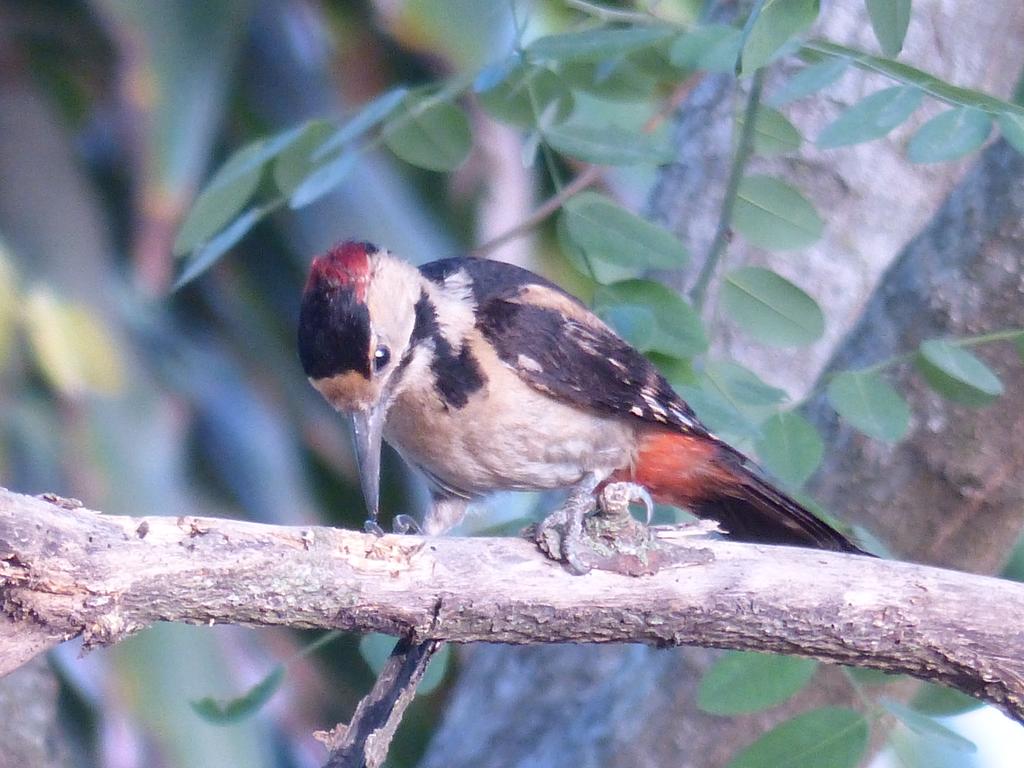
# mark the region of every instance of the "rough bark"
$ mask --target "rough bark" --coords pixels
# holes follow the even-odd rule
[[[827,324],[823,338],[809,347],[782,350],[749,343],[749,338],[726,323],[716,323],[715,352],[739,361],[797,397],[807,391],[860,314],[885,271],[916,233],[925,228],[975,161],[976,154],[955,163],[912,164],[906,160],[906,144],[919,126],[948,107],[928,99],[908,121],[884,139],[834,150],[820,150],[812,143],[822,129],[849,106],[893,83],[883,77],[851,69],[824,92],[782,108],[806,139],[798,154],[752,160],[748,172],[774,174],[787,179],[812,200],[827,223],[821,239],[801,250],[769,253],[753,247],[737,235],[719,266],[720,272],[749,264],[766,265],[786,276],[816,297],[826,310]],[[923,0],[916,2],[901,60],[918,66],[947,81],[1007,98],[1012,95],[1024,58],[1024,5],[1011,0],[966,5],[955,0]],[[682,124],[677,138],[682,162],[669,172],[683,178],[699,167],[709,183],[701,189],[659,187],[653,194],[651,210],[681,235],[696,257],[688,269],[695,275],[713,229],[708,224],[705,198],[720,197],[732,148],[732,113],[740,107],[732,90],[724,87],[725,109],[704,106],[708,119],[695,126]],[[815,34],[869,51],[878,50],[863,3],[833,3],[824,8]],[[764,92],[768,100],[783,77],[777,71],[770,75]],[[713,290],[706,308],[708,317],[717,317]]]
[[[990,148],[944,203],[970,163],[910,166],[901,153],[909,132],[932,112],[925,112],[888,140],[826,153],[807,146],[797,157],[756,162],[752,170],[782,174],[798,185],[827,217],[823,240],[802,253],[764,254],[735,239],[721,268],[753,263],[771,266],[811,291],[824,306],[830,324],[822,343],[794,352],[752,347],[728,330],[715,341],[715,352],[728,354],[799,397],[825,366],[838,369],[875,362],[892,353],[911,351],[921,338],[1024,325],[1019,283],[1020,222],[1024,216],[1021,161],[1005,144]],[[695,707],[695,688],[715,653],[700,649],[666,652],[635,646],[603,649],[481,647],[468,653],[445,720],[424,761],[425,766],[560,766],[568,754],[580,766],[720,766],[765,729],[798,711],[828,702],[854,703],[848,683],[832,669],[821,669],[814,685],[783,707],[755,715],[726,719],[703,714]],[[938,400],[904,375],[917,417],[911,434],[897,450],[870,442],[837,421],[821,396],[812,401],[809,413],[824,433],[826,460],[812,487],[819,501],[842,517],[866,526],[902,556],[992,572],[1003,562],[1019,531],[1022,511],[1019,445],[1024,409],[1024,377],[1008,349],[992,357],[1009,393],[986,411],[969,411]],[[690,286],[709,243],[728,168],[734,91],[725,80],[707,79],[681,113],[677,131],[678,161],[661,175],[650,204],[650,215],[677,231],[696,257],[677,285]],[[1024,9],[1014,1],[971,6],[936,0],[916,3],[904,58],[948,80],[1007,96],[1023,58]],[[888,83],[851,71],[826,94],[784,110],[809,138],[845,107]],[[823,14],[823,35],[867,49],[875,44],[861,6],[830,6]],[[862,309],[857,331],[833,351]],[[893,256],[902,249],[899,267],[882,277]],[[909,237],[927,224],[926,234],[904,249]]]
[[[4,613],[14,620],[45,628],[54,642],[81,635],[88,645],[112,643],[159,620],[400,632],[412,642],[598,643],[641,642],[659,646],[689,644],[782,652],[913,675],[950,685],[997,705],[1024,722],[1024,584],[923,566],[810,550],[750,545],[699,537],[678,528],[656,529],[664,567],[639,578],[598,570],[579,578],[543,556],[529,540],[512,538],[478,539],[372,535],[330,528],[293,528],[219,519],[110,516],[0,490],[0,593]],[[18,635],[0,638],[0,645],[18,641]]]
[[[1019,470],[1024,464],[1024,372],[1012,343],[973,349],[1000,373],[1006,394],[983,410],[954,405],[929,391],[910,364],[899,370],[897,385],[910,401],[914,416],[910,438],[894,447],[872,441],[842,425],[822,395],[811,400],[809,412],[824,432],[829,449],[811,489],[844,519],[864,524],[899,556],[980,572],[992,572],[1000,568],[1019,533],[1024,515],[1024,479]],[[923,339],[966,336],[999,329],[1024,327],[1020,258],[1024,248],[1024,157],[1001,141],[986,150],[928,227],[893,264],[827,370],[857,369],[916,348]],[[899,508],[900,515],[880,511]]]

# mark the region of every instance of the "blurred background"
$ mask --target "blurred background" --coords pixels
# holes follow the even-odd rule
[[[304,380],[293,345],[299,296],[310,258],[342,238],[370,239],[417,263],[464,252],[513,228],[554,190],[550,174],[523,163],[525,135],[467,99],[475,146],[468,159],[449,175],[417,169],[381,148],[364,152],[343,183],[302,208],[280,208],[259,221],[212,270],[172,292],[183,265],[172,250],[180,225],[205,181],[241,145],[317,117],[334,124],[389,88],[473,75],[509,54],[514,42],[565,29],[579,16],[558,0],[221,0],[0,0],[0,484],[26,493],[56,492],[108,513],[229,516],[271,523],[361,526],[364,514],[346,427]],[[84,658],[68,643],[24,681],[26,694],[7,694],[16,718],[0,725],[0,740],[47,738],[53,766],[321,766],[326,752],[310,734],[347,720],[391,645],[389,638],[342,636],[306,653],[317,633],[160,625]],[[722,359],[741,360],[798,403],[868,302],[880,276],[968,172],[969,161],[907,170],[895,154],[847,155],[822,174],[822,152],[810,148],[796,170],[837,225],[820,244],[778,267],[794,276],[815,274],[813,289],[830,316],[824,339],[805,353],[764,349],[717,323],[714,300],[708,311],[713,348]],[[922,2],[924,18],[907,39],[915,63],[1009,99],[1018,80],[1024,24],[1016,4],[997,4],[961,20],[955,3]],[[610,169],[600,177],[603,192],[669,226],[697,252],[711,239],[715,210],[686,183],[721,189],[733,139],[704,136],[684,119],[659,127],[691,174],[688,182],[651,166]],[[417,765],[453,696],[463,656],[447,652],[434,661],[429,685],[412,706],[396,739],[391,765]],[[489,256],[536,269],[588,300],[596,286],[570,266],[551,222],[490,252]],[[576,109],[638,126],[656,115],[674,91],[644,86],[642,98],[613,78],[601,92],[578,95]],[[265,679],[286,663],[285,680],[258,712],[225,724],[191,704],[206,697],[231,700]],[[961,562],[938,550],[920,558],[991,572],[1003,568],[1022,521],[1016,495],[992,535],[1006,544]],[[389,454],[382,479],[384,515],[419,509],[426,499],[422,482]],[[470,531],[517,529],[531,514],[534,499],[516,496],[494,501],[470,522]],[[868,35],[860,3],[839,3],[825,30],[854,43]],[[819,126],[868,88],[857,78],[794,121]],[[706,80],[706,124],[730,120],[738,103],[728,87]],[[628,676],[645,649],[596,658],[595,667]],[[695,19],[703,9],[698,0],[659,3],[675,19]],[[735,261],[777,265],[771,255],[739,245]],[[1004,754],[1019,729],[1010,727],[994,740]],[[864,448],[884,466],[894,455]],[[57,691],[55,722],[45,692]],[[522,698],[494,720],[531,704]],[[431,765],[444,765],[444,752],[435,746]],[[1014,159],[1005,178],[1020,186]],[[898,203],[904,211],[896,222],[886,214]],[[664,274],[677,286],[693,276]]]
[[[237,146],[313,118],[339,119],[388,88],[470,73],[509,53],[516,27],[507,0],[385,2],[216,0],[198,3],[157,0],[4,0],[0,5],[0,482],[15,490],[71,495],[111,514],[222,515],[276,523],[360,526],[364,515],[346,425],[305,382],[293,345],[299,295],[311,257],[342,238],[369,239],[417,263],[459,253],[519,222],[542,192],[532,171],[521,164],[518,133],[473,111],[479,150],[452,176],[417,170],[383,150],[366,154],[345,184],[301,211],[285,210],[262,221],[219,267],[176,293],[168,294],[180,267],[171,251],[177,230],[203,183]],[[162,625],[111,649],[81,657],[72,643],[51,659],[60,679],[60,710],[72,736],[72,764],[114,766],[320,766],[326,752],[309,734],[347,719],[391,645],[387,638],[342,637],[316,653],[289,662],[287,682],[266,708],[240,724],[212,725],[189,707],[192,699],[238,696],[316,638],[308,633]],[[414,764],[446,696],[443,685],[415,702],[393,749],[394,765]],[[384,513],[418,508],[424,489],[391,455],[385,469]],[[568,273],[553,244],[529,236],[494,255],[551,272]],[[565,20],[561,3],[536,3],[529,21],[540,30]],[[451,666],[444,654],[434,662],[434,686]],[[501,505],[505,517],[520,517],[529,502]],[[482,514],[477,525],[501,523]]]

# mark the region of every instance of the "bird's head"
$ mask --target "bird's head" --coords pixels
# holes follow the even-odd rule
[[[402,363],[408,357],[415,320],[415,305],[420,292],[417,269],[368,243],[349,241],[336,246],[313,260],[301,303],[298,332],[298,352],[304,370],[312,385],[337,409],[351,415],[364,497],[374,519],[378,510],[380,453],[383,429],[389,406],[397,393]]]

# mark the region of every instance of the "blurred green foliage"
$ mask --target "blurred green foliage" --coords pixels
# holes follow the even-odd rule
[[[0,139],[6,177],[0,198],[0,481],[14,489],[79,496],[110,513],[221,514],[281,523],[359,524],[362,509],[345,427],[303,380],[292,343],[298,298],[310,254],[348,236],[378,240],[418,263],[471,247],[488,185],[530,198],[553,194],[558,216],[542,225],[527,265],[565,279],[617,330],[654,359],[711,428],[755,451],[781,481],[797,489],[821,462],[821,438],[785,393],[733,362],[711,359],[699,304],[645,277],[652,269],[680,270],[691,260],[688,243],[627,209],[673,152],[660,117],[680,88],[709,72],[747,75],[790,54],[806,64],[774,87],[768,108],[750,100],[751,131],[737,116],[736,191],[719,224],[763,249],[798,249],[818,241],[827,222],[811,199],[786,180],[746,173],[745,158],[796,153],[805,142],[782,110],[794,100],[815,97],[854,67],[882,74],[893,83],[847,109],[815,138],[820,148],[838,148],[884,137],[930,99],[946,108],[912,137],[906,155],[913,162],[943,162],[974,152],[995,128],[1024,151],[1024,109],[945,82],[893,59],[903,45],[911,3],[866,3],[884,57],[805,37],[820,7],[812,0],[759,1],[733,25],[699,23],[700,2],[599,4],[492,0],[370,2],[93,0],[64,3],[13,0],[0,13],[14,31],[10,67],[0,88],[7,129]],[[389,639],[343,637],[312,655],[297,653],[309,639],[298,633],[157,627],[80,665],[68,647],[56,655],[71,713],[98,726],[82,746],[81,764],[318,766],[324,754],[310,732],[348,719]],[[934,391],[956,402],[982,407],[1002,392],[1001,381],[967,347],[1024,338],[1016,329],[969,339],[926,341],[917,352],[824,383],[838,415],[869,437],[893,443],[906,434],[912,413],[884,371],[912,360]],[[740,266],[715,285],[726,320],[757,343],[801,347],[821,337],[827,320],[814,297],[776,272]],[[784,723],[746,748],[732,766],[777,765],[778,755],[830,755],[830,765],[856,765],[867,746],[868,727],[886,715],[826,708]],[[720,714],[761,710],[786,700],[809,682],[815,663],[738,653],[713,666],[702,686],[702,708]],[[454,664],[434,663],[431,693],[414,704],[391,757],[395,765],[413,765],[439,715]],[[424,503],[424,487],[391,456],[383,475],[383,506],[388,512],[415,510]],[[921,738],[951,742],[924,703],[886,710]],[[483,151],[499,130],[510,132],[528,173],[514,175]],[[599,165],[609,194],[563,191],[592,165]],[[205,722],[187,702],[215,696],[198,709],[227,728]],[[497,512],[480,526],[508,523]]]

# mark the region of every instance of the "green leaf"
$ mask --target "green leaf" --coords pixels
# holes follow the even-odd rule
[[[983,702],[955,689],[931,683],[922,683],[919,690],[912,700],[912,708],[923,714],[938,717],[944,717],[960,714],[977,709],[984,706]]]
[[[883,52],[886,56],[893,57],[897,56],[902,49],[910,19],[911,11],[911,0],[866,0],[866,4],[872,26]]]
[[[251,688],[242,696],[225,701],[220,701],[210,697],[188,702],[192,709],[207,722],[219,725],[233,724],[259,711],[279,689],[285,678],[285,667],[279,664],[262,680]]]
[[[208,240],[232,220],[251,198],[259,183],[266,160],[263,152],[265,141],[257,141],[245,146],[234,153],[214,176],[195,200],[176,237],[173,248],[175,255],[187,253]]]
[[[991,132],[992,122],[990,115],[974,108],[958,107],[939,114],[924,124],[910,140],[907,154],[909,161],[917,163],[932,163],[956,160],[978,149],[985,141]]]
[[[176,291],[203,273],[219,260],[225,253],[245,236],[266,213],[268,209],[261,207],[254,207],[245,212],[215,237],[205,244],[188,259],[172,290]]]
[[[1018,538],[1009,558],[1005,564],[1000,574],[1000,578],[1024,582],[1024,536]]]
[[[602,314],[614,307],[630,306],[643,308],[651,314],[653,326],[645,343],[638,347],[642,351],[659,353],[679,358],[689,358],[706,351],[708,343],[699,316],[677,293],[660,283],[648,280],[630,280],[599,288],[594,297],[595,308]]]
[[[599,62],[617,58],[667,39],[676,33],[673,27],[662,25],[645,25],[647,26],[608,27],[541,37],[526,47],[525,53],[528,58],[534,60],[577,61]]]
[[[745,267],[727,275],[722,287],[721,300],[724,311],[742,328],[755,339],[772,346],[803,346],[818,339],[824,331],[824,316],[814,299],[792,283],[773,271],[757,267]]]
[[[675,41],[670,50],[670,62],[680,68],[690,70],[701,70],[732,74],[735,70],[741,43],[741,31],[731,26],[714,24],[699,27]]]
[[[567,214],[563,211],[556,221],[556,236],[559,244],[568,261],[576,270],[600,284],[605,285],[641,276],[645,270],[641,267],[630,267],[612,262],[608,262],[587,253],[573,240],[569,233],[567,223]]]
[[[294,127],[268,138],[251,143],[234,153],[216,174],[197,199],[180,230],[173,249],[176,255],[185,254],[212,239],[217,232],[235,217],[251,196],[267,165],[289,147],[319,125],[319,121],[313,121]]]
[[[816,20],[820,5],[818,0],[766,0],[763,5],[759,14],[751,17],[744,32],[746,39],[741,56],[741,74],[749,74],[768,63],[791,38],[808,28]]]
[[[862,715],[850,709],[834,707],[815,709],[790,719],[770,730],[745,749],[728,764],[728,768],[855,768],[865,753],[868,740],[868,723]]]
[[[32,352],[39,370],[52,387],[64,395],[73,398],[89,393],[108,395],[116,394],[123,388],[124,368],[120,353],[109,331],[97,316],[83,305],[61,301],[45,288],[37,287],[30,290],[24,301],[22,318]]]
[[[628,211],[604,196],[591,192],[582,192],[571,199],[563,206],[569,235],[588,255],[609,263],[631,268],[680,269],[688,260],[686,249],[672,233]]]
[[[379,633],[370,633],[361,637],[359,645],[360,652],[366,662],[375,673],[380,673],[391,654],[396,642],[395,638]],[[425,695],[433,691],[443,682],[449,666],[451,657],[450,645],[445,644],[433,655],[417,689],[417,693]]]
[[[838,374],[829,383],[828,396],[833,406],[840,416],[857,429],[870,437],[894,444],[904,437],[909,427],[911,413],[908,405],[899,393],[878,373],[850,371]]]
[[[513,72],[524,67],[524,61],[522,53],[517,51],[484,67],[476,75],[472,84],[473,91],[479,94],[495,88],[509,78]]]
[[[691,385],[682,385],[678,387],[679,393],[697,414],[700,420],[717,434],[734,443],[753,440],[759,433],[757,425],[718,392],[708,386],[706,381],[697,386]]]
[[[648,308],[642,305],[620,304],[597,309],[598,315],[622,337],[638,350],[644,352],[651,350],[651,341],[654,337],[656,332],[656,322],[653,312]]]
[[[756,153],[766,156],[770,156],[788,153],[799,149],[802,139],[800,133],[784,115],[771,107],[763,106],[757,110],[754,129],[753,146]],[[737,128],[735,133],[737,137],[742,133],[744,121],[742,112],[737,118]]]
[[[815,64],[806,67],[794,75],[772,95],[768,102],[771,106],[780,107],[790,102],[802,99],[827,87],[836,81],[847,70],[849,63],[848,59],[838,58],[828,58]]]
[[[802,248],[820,239],[824,224],[811,203],[796,189],[780,179],[763,175],[752,175],[744,178],[739,185],[732,217],[732,226],[754,245],[773,250],[784,250]]]
[[[1002,384],[994,372],[967,350],[943,340],[929,340],[921,343],[916,359],[917,367],[931,388],[939,394],[952,401],[970,406],[979,407],[990,403],[1003,392]]]
[[[759,424],[777,411],[780,404],[789,398],[785,391],[769,385],[748,369],[731,361],[718,361],[712,360],[706,362],[703,372],[702,386],[720,396],[748,421],[754,424]]]
[[[550,113],[550,118],[547,127],[563,122],[572,112],[575,102],[571,90],[557,74],[543,67],[520,66],[508,73],[505,79],[478,93],[480,104],[494,117],[504,122],[519,126],[532,127],[539,125],[541,114]]]
[[[751,371],[733,362],[712,360],[706,362],[697,383],[699,388],[692,388],[684,397],[704,422],[721,435],[731,439],[750,443],[760,437],[759,424],[776,411],[780,403],[788,397],[784,391],[766,384]]]
[[[905,86],[894,86],[871,94],[849,108],[822,130],[817,139],[817,145],[825,150],[878,139],[883,137],[906,120],[921,104],[922,92],[916,88]]]
[[[570,62],[562,64],[559,68],[559,75],[573,90],[586,92],[602,100],[636,102],[651,99],[658,84],[657,79],[646,73],[628,59],[619,59],[595,64],[588,62]]]
[[[761,424],[761,437],[754,443],[758,456],[771,472],[784,482],[795,488],[802,486],[818,467],[824,454],[823,442],[816,428],[804,417],[793,411],[783,411],[772,416]]]
[[[462,110],[450,102],[440,101],[430,96],[420,96],[407,99],[399,112],[387,121],[383,130],[383,138],[389,149],[401,159],[413,165],[434,171],[451,171],[458,167],[467,157],[472,146],[472,135],[468,119]]]
[[[332,126],[325,121],[312,121],[301,136],[287,146],[276,158],[273,165],[273,177],[276,187],[286,199],[318,168],[319,164],[314,158],[314,154],[321,148],[332,132]]]
[[[646,354],[673,387],[684,386],[693,386],[697,384],[698,378],[693,366],[692,359],[675,357],[652,352]]]
[[[820,40],[807,41],[800,48],[799,55],[816,57],[823,56],[846,59],[862,70],[879,73],[899,83],[912,86],[937,99],[954,106],[974,107],[993,114],[1008,114],[1024,116],[1024,107],[1006,101],[978,91],[952,85],[926,72],[893,59],[874,56],[849,47]]]
[[[601,127],[586,125],[564,125],[545,130],[543,135],[546,142],[557,151],[584,161],[604,165],[664,164],[672,159],[671,149],[662,141],[650,136],[627,130],[616,125],[609,125]]]
[[[1005,140],[1015,149],[1024,155],[1024,116],[1015,114],[1000,114],[997,119],[1001,133]]]
[[[702,711],[717,715],[739,715],[764,710],[784,702],[804,687],[810,680],[818,666],[817,661],[797,657],[748,652],[731,651],[724,654],[704,673],[697,694],[697,705]]]
[[[359,158],[359,154],[355,151],[349,150],[342,153],[324,163],[308,174],[294,190],[289,198],[289,208],[296,209],[312,203],[319,199],[339,185],[354,169]]]
[[[643,74],[652,77],[656,82],[667,83],[678,83],[682,74],[680,68],[673,65],[670,59],[670,50],[675,41],[671,36],[653,46],[641,49],[632,53],[627,57],[627,61]]]
[[[331,153],[380,124],[392,114],[405,99],[409,92],[407,88],[400,87],[385,92],[367,103],[361,108],[329,138],[325,141],[314,156],[314,160],[321,160],[327,155]]]
[[[884,698],[880,702],[885,709],[899,720],[902,724],[921,737],[939,741],[944,746],[955,751],[973,753],[977,751],[977,747],[974,742],[936,721],[933,717],[922,713],[893,700]]]

